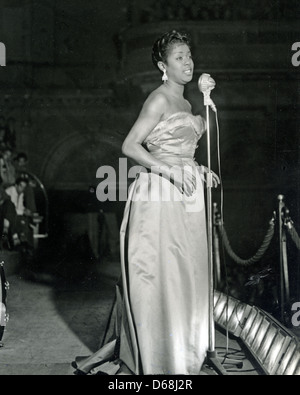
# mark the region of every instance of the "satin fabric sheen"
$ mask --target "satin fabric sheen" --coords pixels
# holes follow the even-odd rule
[[[77,363],[77,368],[80,372],[95,374],[100,371],[115,375],[124,363],[133,374],[154,375],[195,375],[199,374],[208,348],[209,285],[208,278],[208,259],[203,180],[193,156],[198,142],[205,130],[205,122],[202,117],[185,112],[178,112],[158,124],[146,138],[145,145],[152,155],[170,166],[179,166],[197,176],[197,189],[191,197],[184,196],[179,189],[166,178],[142,168],[135,181],[131,184],[120,232],[122,283],[117,286],[117,296],[110,327],[110,338],[107,336],[105,345],[94,355]]]

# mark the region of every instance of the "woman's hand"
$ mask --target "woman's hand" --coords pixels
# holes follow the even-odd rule
[[[175,186],[179,189],[182,194],[186,194],[188,196],[192,196],[196,188],[196,176],[191,172],[183,168],[172,168],[171,178],[173,181]]]
[[[212,177],[212,181],[213,187],[217,188],[220,183],[220,179],[218,175],[214,172],[211,169],[210,172]],[[202,169],[203,173],[208,175],[209,171],[210,170],[206,167],[202,165]]]

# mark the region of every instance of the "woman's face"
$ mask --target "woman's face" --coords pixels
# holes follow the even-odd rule
[[[194,66],[194,62],[193,62],[190,48],[185,44],[174,44],[169,51],[167,59],[167,63],[165,64],[168,78],[176,82],[185,84],[191,81],[193,77]]]

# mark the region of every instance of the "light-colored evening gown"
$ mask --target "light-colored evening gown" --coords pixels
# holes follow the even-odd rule
[[[119,374],[124,364],[133,374],[152,375],[158,374],[169,375],[199,375],[208,347],[208,321],[209,309],[208,296],[209,292],[207,240],[203,180],[194,158],[195,149],[205,130],[205,122],[203,118],[186,112],[177,112],[158,124],[146,138],[145,145],[152,155],[169,165],[179,166],[197,173],[197,188],[192,197],[183,196],[178,188],[167,179],[142,168],[135,181],[131,184],[120,231],[122,280],[116,288],[117,296],[109,329],[103,347],[90,357],[77,362],[77,369],[84,373],[96,374],[100,372],[111,374]]]

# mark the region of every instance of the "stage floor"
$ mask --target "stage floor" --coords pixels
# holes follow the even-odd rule
[[[109,314],[112,306],[115,290],[114,286],[119,274],[119,268],[118,263],[108,262],[97,268],[97,273],[87,274],[85,278],[71,283],[66,278],[58,281],[47,275],[40,274],[30,279],[17,274],[9,275],[7,279],[11,285],[8,294],[8,312],[10,317],[2,340],[4,347],[0,349],[0,375],[74,375],[74,369],[71,364],[76,356],[87,356],[97,350],[104,334]],[[242,354],[243,362],[243,368],[237,369],[234,365],[226,371],[231,375],[263,375],[259,367],[241,343],[235,339],[229,338],[228,343],[229,350],[233,352],[233,358],[237,353]],[[227,346],[226,334],[216,327],[216,349],[220,356]],[[217,374],[205,365],[201,373],[211,375]]]

